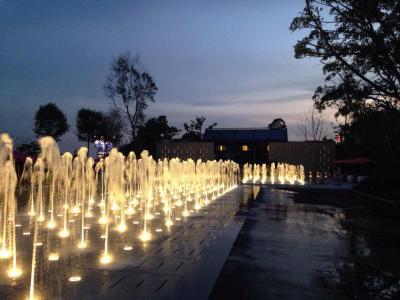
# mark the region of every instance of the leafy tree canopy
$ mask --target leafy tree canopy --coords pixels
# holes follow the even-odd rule
[[[300,15],[294,18],[290,26],[291,31],[300,31],[305,30],[309,33],[295,45],[295,58],[301,58],[310,57],[319,59],[323,66],[323,71],[325,75],[325,85],[318,87],[313,95],[317,109],[322,109],[332,106],[338,108],[338,114],[349,116],[366,106],[398,113],[400,98],[400,1],[396,0],[306,0],[304,8]]]
[[[45,136],[52,136],[55,140],[59,140],[59,138],[69,130],[69,124],[68,126],[66,115],[53,103],[49,103],[45,105],[41,105],[35,115],[34,132],[38,137]]]
[[[100,135],[100,131],[103,125],[103,115],[101,112],[85,108],[83,108],[78,111],[76,121],[77,136],[80,141],[86,141],[89,149],[90,143],[94,142],[96,138]]]
[[[176,127],[169,126],[167,118],[165,115],[161,115],[161,116],[147,120],[145,124],[139,128],[138,135],[138,140],[144,141],[147,140],[153,141],[170,140],[180,132]]]
[[[139,152],[142,150],[147,149],[151,154],[155,154],[156,143],[165,140],[170,140],[180,132],[176,127],[169,126],[168,121],[166,116],[162,115],[156,118],[152,118],[148,119],[144,125],[139,128],[137,138],[137,143],[140,148],[136,150]]]
[[[281,118],[277,118],[275,119],[268,125],[269,129],[286,129],[287,127],[285,121]]]
[[[78,111],[76,122],[77,131],[77,135],[78,139],[82,141],[86,141],[88,146],[97,139],[101,138],[105,140],[109,141],[116,145],[120,144],[123,134],[122,135],[123,123],[122,118],[120,114],[117,110],[113,109],[106,113],[89,109],[83,108]]]
[[[184,123],[184,128],[186,132],[182,137],[183,140],[194,141],[201,140],[203,131],[204,124],[206,120],[206,116],[196,116],[194,120],[190,120],[188,123]],[[217,123],[213,123],[207,127],[207,129],[211,129],[217,126],[218,125]]]

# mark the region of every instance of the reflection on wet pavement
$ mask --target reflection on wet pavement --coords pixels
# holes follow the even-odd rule
[[[400,297],[400,269],[398,257],[400,246],[400,232],[396,229],[400,227],[399,214],[394,212],[394,208],[382,207],[382,204],[363,199],[348,191],[337,193],[333,191],[321,191],[316,195],[311,192],[281,190],[266,188],[262,188],[256,200],[249,203],[242,203],[239,215],[245,216],[246,220],[213,290],[210,299],[373,299],[377,298],[394,299]],[[330,205],[326,205],[327,198]]]
[[[125,238],[113,241],[115,263],[107,266],[98,265],[98,253],[95,239],[90,240],[93,247],[89,247],[78,256],[74,256],[74,261],[67,261],[68,256],[66,252],[72,250],[59,245],[59,249],[63,252],[57,264],[44,259],[38,272],[37,285],[45,288],[40,291],[44,299],[188,299],[205,299],[209,294],[244,221],[235,217],[240,201],[253,197],[251,187],[244,187],[240,186],[215,200],[208,206],[184,220],[176,223],[169,231],[165,230],[157,232],[157,219],[153,220],[155,226],[154,239],[147,243],[143,243],[136,239],[137,234],[134,230],[135,223],[130,224],[132,233]],[[24,299],[30,281],[27,275],[17,285],[5,277],[0,277],[0,299]],[[25,252],[30,252],[28,247]]]

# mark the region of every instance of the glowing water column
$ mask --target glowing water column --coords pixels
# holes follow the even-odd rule
[[[7,134],[1,134],[0,137],[0,208],[2,212],[1,217],[1,234],[0,259],[7,259],[12,255],[12,261],[8,273],[9,277],[14,278],[19,277],[22,273],[21,269],[17,266],[17,250],[16,231],[15,227],[16,223],[16,217],[17,205],[15,196],[15,192],[17,181],[17,177],[13,160],[13,145],[11,137]]]

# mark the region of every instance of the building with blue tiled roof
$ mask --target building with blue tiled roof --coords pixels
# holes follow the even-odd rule
[[[268,156],[270,142],[288,142],[287,128],[267,128],[220,128],[206,129],[203,138],[204,141],[213,142],[215,149],[215,155],[216,159],[232,159],[239,163],[244,163],[248,162],[253,163],[263,163],[269,161]]]

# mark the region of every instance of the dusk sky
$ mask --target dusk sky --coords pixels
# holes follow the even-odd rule
[[[319,64],[314,60],[295,60],[293,53],[293,46],[302,33],[291,33],[288,28],[291,21],[303,8],[304,0],[257,1],[247,0],[147,1],[24,1],[0,0],[0,132],[10,132],[14,137],[33,137],[33,115],[41,103],[55,102],[67,115],[71,130],[63,137],[62,150],[74,150],[78,144],[75,137],[75,116],[80,107],[107,111],[111,104],[104,94],[103,87],[112,59],[119,54],[128,51],[141,56],[143,65],[151,73],[159,88],[155,103],[151,105],[147,112],[148,117],[165,114],[172,125],[182,128],[182,123],[198,115],[206,116],[209,123],[218,122],[219,127],[236,127],[267,126],[273,118],[281,117],[289,124],[289,139],[295,139],[293,128],[297,117],[312,105],[311,97],[316,86],[322,83],[323,78]]]

